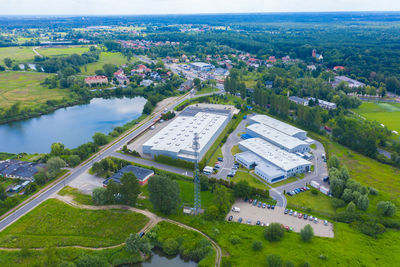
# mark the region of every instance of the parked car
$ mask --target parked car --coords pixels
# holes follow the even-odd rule
[[[240,223],[242,222],[242,218],[240,217],[238,220],[239,224]]]
[[[249,199],[249,203],[252,203],[253,201],[253,199]]]
[[[288,209],[285,209],[284,214],[288,214],[289,210],[288,212]]]
[[[290,227],[290,231],[293,231],[293,227]]]
[[[264,202],[262,205],[262,208],[266,208],[266,204]]]
[[[324,220],[324,225],[327,226],[328,225],[328,221],[326,220]]]
[[[292,216],[293,214],[293,210],[290,210],[289,212],[289,216]]]
[[[309,221],[313,221],[313,216],[309,216]]]
[[[315,217],[314,219],[314,223],[318,223],[318,218]]]
[[[299,212],[298,217],[300,220],[303,216],[303,214],[301,213],[300,214]]]
[[[265,225],[262,221],[260,225],[262,226],[266,226]]]
[[[305,219],[303,220],[307,220],[308,216],[307,214],[304,214],[303,218]]]
[[[286,193],[287,195],[292,196],[293,195],[290,191]]]
[[[260,225],[261,223],[262,222],[258,221],[257,220],[256,225]]]
[[[285,226],[285,228],[288,232],[290,228],[289,227],[289,226]]]
[[[228,221],[232,221],[233,217],[234,216],[229,216]]]
[[[258,207],[260,208],[262,206],[262,202],[258,202]]]
[[[218,157],[218,161],[223,162],[223,158],[222,157]]]
[[[248,226],[249,225],[251,224],[251,220],[249,218],[247,221]]]
[[[140,232],[139,236],[140,238],[144,236],[145,234],[145,232]]]
[[[257,204],[257,200],[255,200],[257,199],[253,200],[253,206],[256,206]]]
[[[298,214],[297,211],[294,211],[293,216],[297,217]]]
[[[268,203],[267,208],[270,209],[271,207],[270,203],[269,205]]]
[[[271,205],[271,208],[272,210],[275,209],[275,205]]]

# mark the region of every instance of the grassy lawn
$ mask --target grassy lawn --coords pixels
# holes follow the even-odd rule
[[[49,74],[33,72],[4,72],[0,74],[0,108],[7,108],[16,103],[19,102],[21,107],[32,107],[44,103],[48,100],[58,100],[68,96],[68,91],[59,89],[48,89],[39,84],[47,77],[52,76]]]
[[[385,125],[391,130],[395,130],[400,132],[400,104],[392,103],[383,103],[363,102],[361,106],[357,109],[353,109],[353,111],[370,120],[375,120]]]
[[[95,203],[93,201],[91,196],[86,194],[81,193],[78,189],[70,187],[71,186],[65,186],[65,187],[57,193],[62,196],[68,195],[73,197],[74,201],[75,201],[78,203],[85,205],[95,205]]]
[[[216,88],[212,87],[205,87],[200,90],[196,92],[196,95],[204,94],[214,92],[220,91]]]
[[[247,171],[238,170],[240,171],[237,171],[235,176],[232,178],[230,178],[230,180],[236,183],[243,180],[248,182],[250,186],[252,186],[256,188],[264,189],[268,189],[268,187],[263,183],[253,176],[246,170]]]
[[[18,63],[21,62],[32,61],[34,58],[34,52],[32,51],[32,47],[1,47],[0,50],[0,65],[4,65],[4,58],[10,58]]]
[[[103,65],[106,64],[114,64],[118,66],[127,63],[127,59],[120,54],[121,53],[101,52],[99,61],[92,63],[86,65],[86,70],[85,72],[85,67],[81,67],[82,74],[87,75],[94,75],[96,70],[102,69]]]
[[[243,152],[239,149],[238,145],[236,145],[232,147],[231,151],[232,155],[239,154],[237,153]]]
[[[0,233],[0,247],[46,247],[79,245],[93,247],[101,247],[115,245],[123,242],[130,233],[136,233],[148,222],[148,218],[143,215],[124,210],[85,210],[70,206],[56,199],[49,199],[43,203]]]
[[[291,177],[290,177],[284,180],[271,184],[272,187],[280,187],[280,186],[288,184],[296,181],[300,179],[299,178],[295,176]]]
[[[317,213],[330,215],[334,215],[335,211],[331,204],[331,198],[319,192],[317,195],[313,195],[310,191],[306,191],[298,194],[294,196],[286,196],[288,202],[288,206],[298,208],[304,211],[308,211],[306,210],[310,208],[313,213]]]
[[[88,46],[71,46],[71,47],[51,48],[41,48],[37,49],[37,52],[44,56],[50,57],[51,56],[67,56],[73,54],[81,54],[85,52],[89,51],[89,50]]]

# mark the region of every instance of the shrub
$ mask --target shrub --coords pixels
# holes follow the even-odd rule
[[[368,209],[369,204],[369,200],[367,195],[362,195],[358,198],[357,202],[357,206],[360,210],[364,210],[364,211]]]
[[[332,205],[334,208],[335,209],[341,208],[345,206],[347,204],[342,200],[337,198],[333,198],[331,201]]]
[[[280,256],[275,254],[271,254],[267,256],[267,266],[270,267],[282,267],[282,260]]]
[[[241,240],[238,236],[234,235],[232,235],[229,239],[230,242],[234,245],[238,244],[242,241]]]
[[[264,235],[266,239],[272,242],[274,241],[278,241],[282,239],[284,235],[284,230],[279,223],[271,223],[270,225],[266,227],[264,231]]]
[[[286,261],[285,266],[286,267],[294,267],[295,266],[293,262],[289,261]]]
[[[258,251],[262,249],[263,247],[263,243],[259,240],[254,240],[252,244],[252,248],[254,251]]]
[[[369,194],[374,195],[378,195],[378,190],[372,187],[369,187]]]
[[[391,217],[395,215],[396,211],[396,207],[392,202],[388,201],[380,201],[377,205],[377,210],[379,214],[384,216]]]
[[[313,195],[318,195],[318,190],[314,188],[313,189],[312,187],[311,192]]]
[[[93,255],[87,254],[83,254],[77,259],[76,264],[77,267],[99,267],[110,266],[108,262],[103,258]]]
[[[92,200],[98,205],[104,205],[106,202],[106,193],[107,189],[102,187],[97,187],[99,188],[95,188],[92,193]]]
[[[301,228],[300,235],[301,237],[304,242],[310,242],[312,239],[314,235],[313,228],[312,229],[311,225],[307,224],[302,230]]]
[[[178,242],[174,239],[173,238],[169,238],[164,242],[163,247],[163,251],[168,255],[176,255],[179,251],[179,246]]]
[[[350,213],[351,213],[355,212],[356,206],[352,201],[347,205],[346,211]]]

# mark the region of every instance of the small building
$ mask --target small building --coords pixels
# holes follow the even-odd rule
[[[19,179],[29,181],[34,181],[34,175],[38,172],[40,168],[45,168],[44,164],[30,162],[26,162],[17,160],[7,160],[3,161],[0,161],[0,176],[2,176],[6,178]]]
[[[276,63],[277,60],[276,60],[275,56],[269,56],[268,61],[267,59],[267,63]]]
[[[140,83],[141,86],[146,86],[147,87],[151,85],[152,83],[153,85],[153,81],[151,80],[142,80]]]
[[[313,98],[308,98],[311,99],[315,102],[316,100],[318,104],[318,105],[323,108],[328,110],[332,110],[337,108],[337,107],[336,103],[330,102],[324,100]]]
[[[194,83],[193,80],[192,81],[191,79],[186,81],[180,86],[179,90],[182,91],[187,91],[193,88]]]
[[[336,87],[342,82],[346,83],[350,88],[353,88],[363,87],[367,86],[363,83],[353,79],[349,78],[345,76],[336,76],[332,84],[333,87]]]
[[[269,89],[273,87],[273,81],[266,81],[265,84],[266,88],[270,88]]]
[[[122,85],[128,85],[130,82],[129,78],[127,76],[123,75],[118,75],[116,76],[115,77],[117,82]]]
[[[201,62],[193,62],[195,63],[191,63],[190,66],[193,70],[200,71],[210,71],[215,68],[212,64]]]
[[[107,187],[108,183],[112,180],[117,183],[121,183],[121,179],[125,173],[129,173],[130,172],[134,174],[138,180],[140,185],[142,185],[146,184],[149,178],[154,175],[154,171],[147,169],[131,165],[127,165],[118,171],[113,175],[109,178],[104,181],[103,184],[104,187]]]
[[[307,99],[301,98],[297,96],[291,96],[290,95],[289,100],[297,104],[305,106],[308,106],[309,101]]]
[[[106,76],[102,75],[100,76],[90,76],[85,78],[85,84],[89,85],[89,86],[101,84],[108,84],[108,78]]]

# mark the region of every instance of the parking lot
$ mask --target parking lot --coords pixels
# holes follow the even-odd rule
[[[275,207],[273,210],[271,209],[254,206],[248,202],[244,202],[243,200],[237,200],[233,206],[240,208],[240,212],[236,212],[230,211],[226,217],[227,221],[230,216],[233,216],[232,222],[238,222],[238,218],[242,218],[242,223],[246,224],[249,219],[251,222],[250,224],[255,226],[258,220],[266,225],[274,222],[279,223],[285,226],[292,227],[294,232],[299,232],[305,225],[310,224],[312,227],[316,236],[327,237],[334,238],[333,224],[329,222],[325,226],[323,220],[319,219],[317,223],[313,221],[306,220],[302,218],[295,217],[288,214],[284,214],[284,208],[279,207]]]

